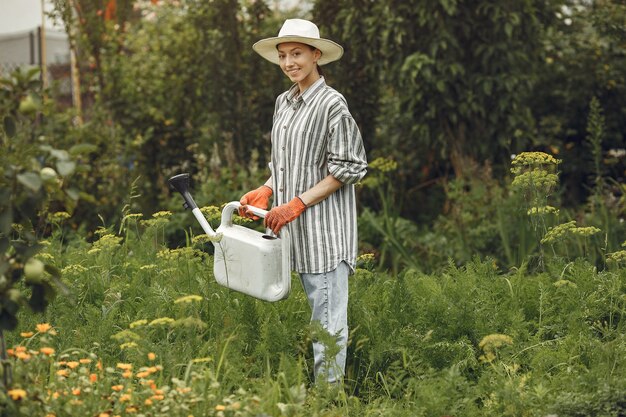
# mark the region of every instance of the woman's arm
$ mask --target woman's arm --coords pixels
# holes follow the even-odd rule
[[[308,207],[316,204],[322,201],[343,186],[343,183],[330,174],[323,179],[310,189],[303,193],[299,196],[303,203]]]

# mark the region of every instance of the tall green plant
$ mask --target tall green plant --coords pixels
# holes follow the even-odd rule
[[[41,102],[42,93],[38,70],[23,71],[18,69],[8,78],[0,80],[0,117],[3,121],[3,127],[0,131],[0,139],[3,149],[0,155],[0,354],[2,361],[2,376],[5,389],[11,382],[11,369],[7,360],[4,331],[16,329],[18,323],[17,314],[21,307],[27,305],[36,312],[43,312],[59,288],[66,289],[60,281],[60,272],[54,265],[36,257],[42,246],[39,241],[48,231],[48,214],[62,209],[73,210],[79,197],[76,189],[71,187],[68,180],[77,167],[67,151],[47,145],[39,136],[45,103]],[[38,97],[36,105],[34,97]]]

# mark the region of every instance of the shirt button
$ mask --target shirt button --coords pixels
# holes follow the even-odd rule
[[[285,150],[285,146],[284,147],[283,145],[282,150]]]
[[[280,171],[284,171],[284,168],[280,168]]]
[[[283,129],[286,129],[287,127],[288,126],[283,126]]]
[[[282,192],[283,190],[283,188],[280,188],[279,191]]]

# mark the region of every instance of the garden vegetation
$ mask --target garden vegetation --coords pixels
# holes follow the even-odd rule
[[[0,79],[0,416],[500,416],[617,417],[626,414],[626,140],[626,8],[620,1],[514,1],[504,2],[316,0],[304,11],[284,11],[260,0],[140,1],[53,0],[55,17],[64,24],[79,62],[84,108],[64,108],[57,84],[43,90],[38,69],[20,69]],[[335,352],[334,336],[309,321],[310,308],[295,274],[290,298],[276,303],[262,302],[219,286],[212,277],[213,246],[167,184],[167,177],[191,171],[194,197],[213,226],[219,219],[221,206],[265,179],[274,97],[288,86],[274,67],[254,57],[250,44],[275,33],[286,16],[310,15],[324,35],[345,45],[345,59],[325,69],[327,79],[345,94],[363,134],[371,166],[359,189],[360,258],[350,284],[348,361],[344,386],[313,384],[311,340],[319,340]],[[237,218],[240,223],[259,229],[260,223]]]

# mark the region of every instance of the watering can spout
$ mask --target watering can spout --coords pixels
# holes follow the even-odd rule
[[[189,191],[189,173],[183,173],[172,177],[168,180],[169,184],[175,189],[183,196],[184,202],[183,206],[187,209],[193,209],[197,208],[197,205],[193,199]]]
[[[171,177],[168,181],[171,186],[181,194],[184,200],[183,206],[187,209],[191,209],[194,215],[207,235],[213,238],[219,238],[218,234],[213,230],[195,202],[189,191],[189,173],[183,173]]]

